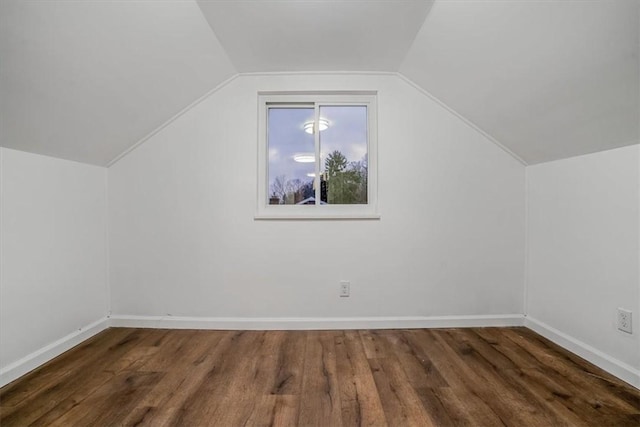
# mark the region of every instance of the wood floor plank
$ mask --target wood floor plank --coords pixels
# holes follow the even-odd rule
[[[0,426],[54,425],[185,426],[467,426],[640,426],[640,391],[525,328],[495,328],[338,331],[214,331],[137,329],[114,328],[105,331],[20,379],[0,389]]]
[[[284,342],[278,352],[278,357],[277,372],[275,378],[275,382],[270,394],[283,395],[300,395],[302,386],[302,378],[304,363],[304,359],[306,344],[306,332],[302,331],[290,331],[285,334]],[[290,403],[291,399],[286,400]]]
[[[549,426],[554,424],[552,420],[538,418],[539,413],[534,405],[518,395],[513,388],[508,387],[499,376],[494,375],[491,371],[482,366],[482,362],[467,342],[459,342],[454,339],[449,331],[439,331],[435,333],[436,339],[442,346],[443,352],[453,360],[460,372],[468,383],[471,390],[485,402],[491,402],[491,407],[493,411],[505,424],[518,425]],[[551,415],[547,411],[544,415]]]
[[[343,426],[387,426],[383,408],[381,403],[362,343],[361,339],[357,331],[346,331],[337,335],[335,341],[337,364],[337,374],[339,383],[342,418]]]
[[[433,426],[435,424],[425,409],[420,403],[420,399],[408,383],[406,377],[398,365],[396,360],[381,358],[371,358],[369,362],[387,421],[390,426]]]
[[[406,374],[407,379],[416,392],[426,410],[437,425],[457,425],[461,423],[455,421],[444,406],[441,399],[438,395],[437,390],[449,386],[428,356],[428,352],[422,346],[420,340],[416,340],[414,335],[406,331],[389,331],[385,334],[393,345],[395,354]]]
[[[433,363],[449,386],[434,389],[447,414],[453,419],[458,419],[460,424],[469,425],[496,426],[505,424],[493,409],[493,403],[484,399],[473,390],[472,384],[465,376],[454,359],[442,348],[442,344],[437,341],[433,332],[426,330],[414,330],[406,333],[414,336],[415,342],[424,347],[431,357]]]
[[[562,421],[558,423],[560,425],[577,426],[589,425],[580,417],[589,417],[592,423],[602,417],[587,402],[580,398],[573,395],[573,392],[555,381],[550,376],[536,368],[524,368],[517,370],[512,370],[506,373],[522,383],[522,387],[527,389],[534,394],[539,402],[545,402],[547,409],[555,413]]]
[[[446,411],[448,417],[452,420],[452,424],[441,424],[447,426],[491,427],[495,427],[509,425],[504,422],[491,410],[489,406],[479,399],[475,394],[468,390],[464,389],[448,387],[443,387],[432,390]]]
[[[252,332],[256,336],[255,344],[234,362],[240,368],[234,373],[232,382],[225,397],[221,400],[217,410],[212,416],[219,425],[248,425],[252,419],[251,426],[259,420],[256,416],[266,413],[272,415],[276,400],[266,397],[266,394],[275,387],[278,360],[277,349],[281,347],[284,337],[284,332],[279,331],[268,332]]]
[[[461,330],[453,329],[449,331],[442,331],[438,334],[438,338],[457,354],[461,369],[467,369],[465,375],[471,377],[473,372],[477,377],[478,383],[474,384],[473,390],[478,394],[482,392],[486,395],[486,399],[496,402],[495,411],[503,420],[508,420],[510,424],[521,424],[526,422],[528,426],[538,426],[542,427],[561,424],[559,420],[552,411],[546,410],[545,406],[533,399],[533,395],[510,377],[504,375],[505,370],[499,367],[502,361],[491,348],[482,347],[482,342],[475,340],[473,336]],[[510,365],[506,363],[507,369],[513,369]],[[504,411],[499,410],[504,405]]]
[[[392,343],[395,354],[406,373],[409,380],[414,388],[428,388],[447,387],[448,385],[429,357],[428,350],[412,335],[404,331],[390,331],[382,334],[385,336],[396,337]]]
[[[137,366],[137,369],[152,372],[164,372],[170,370],[172,366],[190,356],[193,352],[201,348],[198,344],[200,340],[197,338],[198,332],[210,332],[208,331],[180,330],[176,331],[163,330],[159,330],[160,332],[150,344],[151,350],[145,359],[142,365]],[[163,351],[157,351],[160,347]]]
[[[276,395],[276,404],[274,408],[273,423],[272,425],[277,427],[292,426],[296,426],[298,415],[298,409],[300,404],[299,400],[299,396],[289,395]]]
[[[572,359],[563,353],[569,353],[541,340],[534,340],[524,331],[515,331],[507,328],[504,333],[509,339],[529,352],[549,374],[557,378],[564,378],[563,384],[572,389],[575,395],[584,399],[602,415],[614,415],[618,413],[626,413],[630,414],[640,412],[640,399],[637,394],[628,392],[628,388],[619,381],[585,361],[577,365]],[[600,378],[608,378],[605,382]]]
[[[249,389],[252,376],[250,359],[256,350],[256,345],[263,334],[255,331],[237,331],[224,338],[216,348],[217,355],[206,363],[207,370],[200,382],[200,386],[193,391],[183,405],[183,410],[179,412],[180,418],[173,420],[176,424],[187,425],[209,424],[218,417],[223,416],[228,418],[236,415],[238,407],[234,404],[224,407],[229,401],[228,396],[234,396],[244,388]]]
[[[175,342],[169,346],[169,353],[175,357],[173,365],[167,370],[165,375],[152,390],[147,393],[138,403],[137,408],[124,420],[123,425],[170,425],[174,419],[180,416],[180,410],[188,399],[194,394],[210,370],[217,355],[226,348],[224,344],[219,344],[225,338],[230,339],[230,334],[226,332],[210,331],[180,331],[176,335]],[[153,363],[144,364],[141,372],[146,372],[149,367],[158,368],[166,364],[154,358]],[[181,343],[186,344],[181,352],[176,353],[175,348],[183,347]],[[167,345],[173,340],[169,339]]]
[[[553,394],[548,387],[541,387],[535,382],[527,381],[528,377],[523,374],[523,370],[528,368],[519,369],[515,363],[496,348],[493,340],[488,341],[479,334],[471,333],[464,338],[481,357],[479,361],[483,368],[500,377],[505,387],[510,389],[537,408],[538,414],[535,418],[540,419],[542,424],[582,426],[583,422],[575,415],[574,409],[565,404],[564,399],[558,399],[559,394]]]
[[[51,383],[25,401],[8,410],[3,407],[0,415],[0,426],[15,426],[29,425],[52,410],[59,415],[63,412],[72,408],[78,401],[82,400],[92,393],[98,387],[114,378],[116,374],[110,367],[129,351],[133,349],[145,337],[146,331],[135,330],[126,330],[123,336],[118,335],[120,339],[107,348],[99,352],[102,357],[95,358],[91,364],[82,364],[76,369],[69,370],[66,375],[61,376],[58,380]],[[83,354],[91,355],[91,349],[84,348]]]
[[[293,373],[288,373],[286,368],[283,365],[283,357],[281,352],[284,346],[287,334],[283,331],[274,331],[266,333],[261,345],[256,354],[253,366],[253,370],[252,391],[258,395],[269,395],[275,391],[281,392],[287,387],[287,383],[291,381],[295,381],[295,377]],[[275,400],[272,400],[273,406],[275,405]]]
[[[368,359],[381,358],[385,358],[389,357],[391,349],[388,347],[388,343],[379,335],[382,331],[370,330],[364,330],[359,332],[366,355]]]
[[[129,371],[131,376],[130,382],[144,377],[136,373],[136,368],[144,363],[149,354],[153,354],[158,348],[152,345],[159,337],[165,335],[167,331],[155,330],[145,330],[139,332],[141,337],[136,344],[120,355],[117,359],[112,359],[107,365],[102,365],[104,369],[87,378],[77,386],[71,395],[37,419],[35,423],[41,425],[48,425],[53,423],[57,420],[66,418],[66,412],[74,410],[78,407],[87,407],[86,399],[90,403],[93,395],[107,385],[116,381],[119,375],[126,376],[125,371]],[[72,414],[71,419],[75,418]]]
[[[523,382],[522,388],[529,390],[537,396],[539,401],[546,403],[548,410],[552,411],[562,417],[564,425],[576,426],[585,425],[599,425],[605,421],[599,421],[603,416],[594,406],[582,397],[582,390],[576,387],[561,374],[552,368],[543,366],[535,355],[513,342],[508,336],[514,333],[522,336],[523,328],[515,328],[511,330],[504,328],[480,328],[473,331],[474,335],[480,337],[490,344],[494,349],[502,354],[514,363],[519,368],[515,370],[505,370],[506,375]],[[577,414],[587,418],[588,422],[581,419]]]
[[[552,355],[557,357],[561,360],[566,361],[569,366],[577,372],[586,372],[591,384],[595,384],[603,390],[607,390],[617,398],[629,404],[634,411],[640,409],[640,397],[635,393],[631,393],[624,382],[608,374],[603,370],[597,367],[576,355],[563,349],[545,338],[528,329],[522,328],[519,332],[524,337],[540,344],[545,348],[550,350]]]
[[[114,328],[95,336],[76,347],[71,351],[66,352],[37,369],[19,379],[7,385],[3,388],[0,406],[5,414],[9,414],[17,406],[28,404],[31,397],[56,383],[62,381],[64,377],[74,374],[103,356],[108,349],[128,336],[137,332],[127,329],[120,329]]]
[[[123,371],[112,380],[104,384],[87,398],[56,419],[44,421],[38,420],[35,424],[42,425],[60,426],[81,425],[119,425],[124,418],[136,407],[137,402],[159,381],[163,374],[155,372],[137,372]]]
[[[305,362],[303,370],[303,380],[300,398],[300,406],[297,424],[304,426],[342,426],[339,384],[337,378],[336,353],[334,340],[337,332],[329,331],[308,331],[305,353]]]

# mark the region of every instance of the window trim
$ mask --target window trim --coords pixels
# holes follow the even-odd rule
[[[258,128],[257,207],[254,219],[258,220],[285,219],[379,219],[378,204],[377,110],[377,91],[343,91],[317,92],[258,92]],[[267,113],[269,105],[278,104],[291,106],[305,104],[312,106],[316,111],[316,117],[321,105],[367,105],[367,156],[368,167],[367,190],[367,204],[341,205],[323,205],[317,204],[312,206],[280,205],[269,205],[267,201],[269,180],[268,161],[268,128]],[[315,143],[316,158],[320,158],[319,132],[315,132]],[[316,186],[319,181],[319,174],[316,175]]]

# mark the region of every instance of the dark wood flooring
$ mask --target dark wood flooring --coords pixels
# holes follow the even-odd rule
[[[640,392],[525,328],[484,328],[415,330],[309,331],[209,331],[111,328],[0,390],[0,426],[40,425],[83,426],[149,425],[220,426],[268,425],[287,426],[346,426],[369,425],[406,426],[640,426]]]

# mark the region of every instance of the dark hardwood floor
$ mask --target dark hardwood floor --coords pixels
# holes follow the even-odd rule
[[[74,426],[148,425],[219,426],[267,425],[330,426],[384,425],[393,426],[564,426],[640,426],[640,392],[525,328],[485,328],[416,330],[310,331],[209,331],[112,328],[96,336],[26,376],[0,389],[0,426],[51,425]]]

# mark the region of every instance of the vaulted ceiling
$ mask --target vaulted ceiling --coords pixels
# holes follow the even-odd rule
[[[32,1],[0,0],[0,139],[2,146],[89,163],[104,165],[193,101],[236,72],[195,2],[133,1]]]
[[[639,39],[640,0],[607,0],[603,1],[550,1],[436,2],[399,71],[441,100],[529,163],[536,163],[638,143],[640,78]]]
[[[501,143],[525,162],[530,164],[638,143],[640,116],[640,0],[545,1],[349,0],[228,1],[224,0],[93,0],[88,2],[67,0],[0,0],[0,146],[101,165],[106,165],[200,97],[238,73],[286,71],[379,71],[400,73]]]

